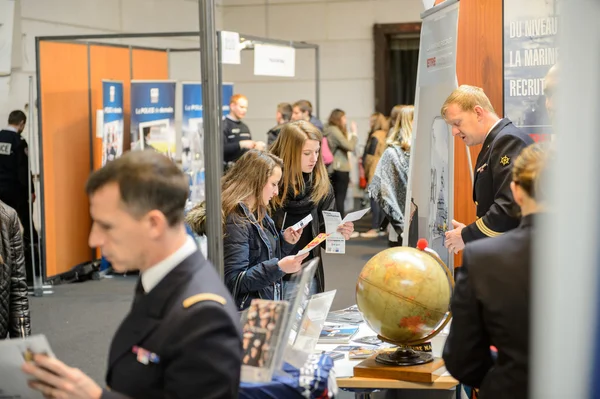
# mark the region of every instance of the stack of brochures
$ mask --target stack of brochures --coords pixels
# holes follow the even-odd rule
[[[358,324],[363,322],[364,320],[357,306],[353,304],[353,306],[340,310],[330,312],[327,317],[326,321],[328,322],[342,324]]]
[[[360,327],[353,325],[327,325],[323,327],[320,335],[318,343],[321,344],[348,343],[352,338],[358,331]]]

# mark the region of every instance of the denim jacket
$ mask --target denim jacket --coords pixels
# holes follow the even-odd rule
[[[278,262],[294,247],[284,241],[282,232],[277,230],[273,221],[267,214],[263,220],[263,227],[258,223],[255,217],[245,205],[240,202],[239,206],[244,215],[234,214],[228,215],[226,219],[224,241],[225,282],[233,297],[239,310],[243,310],[249,306],[252,299],[257,298],[276,300],[281,299],[281,279],[286,273],[278,267]],[[276,248],[272,247],[265,230],[269,231],[275,238]]]

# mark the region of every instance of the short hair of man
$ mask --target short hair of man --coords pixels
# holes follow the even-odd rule
[[[473,111],[475,106],[479,106],[485,110],[494,114],[496,114],[494,109],[489,99],[484,92],[483,89],[475,86],[466,85],[462,85],[454,90],[446,100],[441,109],[441,114],[444,119],[448,107],[452,104],[458,105],[462,111]]]
[[[108,163],[102,168],[92,173],[89,178],[86,185],[86,192],[90,196],[106,185],[116,183],[119,188],[121,200],[128,212],[135,218],[140,218],[152,210],[157,210],[164,214],[171,228],[182,222],[184,218],[184,210],[189,194],[189,184],[188,179],[185,175],[172,161],[162,154],[151,151],[130,151],[115,160]]]
[[[291,119],[291,115],[292,117],[293,110],[292,106],[288,103],[279,103],[277,107],[277,111],[281,114],[282,117],[285,122],[289,122]]]
[[[8,124],[11,125],[18,125],[22,123],[26,122],[27,118],[25,113],[23,111],[19,110],[13,110],[9,115],[8,120]]]
[[[313,111],[312,104],[307,100],[299,100],[293,104],[293,107],[298,107],[303,113],[308,112],[308,116],[312,116],[312,109]]]
[[[245,95],[241,94],[233,94],[230,99],[229,104],[237,104],[237,101],[241,99],[243,99],[247,101],[247,97]]]

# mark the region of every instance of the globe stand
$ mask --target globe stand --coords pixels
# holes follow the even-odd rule
[[[414,366],[433,362],[434,358],[432,354],[415,350],[401,345],[395,352],[384,352],[379,354],[375,359],[377,363],[395,366]]]

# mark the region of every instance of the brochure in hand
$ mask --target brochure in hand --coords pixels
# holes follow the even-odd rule
[[[43,395],[37,391],[33,391],[28,385],[28,377],[20,370],[25,361],[32,361],[34,354],[44,354],[51,357],[55,357],[45,336],[43,335],[35,335],[22,339],[0,340],[0,398],[13,398],[42,399]]]

